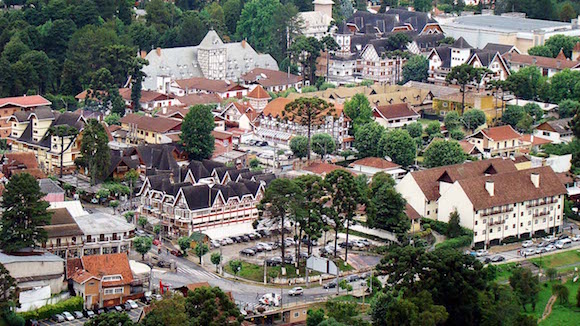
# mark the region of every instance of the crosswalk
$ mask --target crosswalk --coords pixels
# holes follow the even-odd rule
[[[220,277],[214,274],[204,270],[197,270],[184,265],[182,265],[177,267],[177,272],[180,273],[184,274],[189,275],[196,280],[203,279],[209,280],[210,279],[220,279]]]

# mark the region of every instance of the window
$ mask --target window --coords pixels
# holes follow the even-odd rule
[[[474,232],[474,236],[477,236],[478,234],[478,232]]]
[[[478,225],[478,221],[476,219],[475,224],[476,225]]]
[[[489,231],[490,234],[493,233],[493,229],[492,227]]]
[[[124,293],[124,289],[123,287],[120,287],[116,288],[110,288],[104,289],[104,294],[107,295],[116,294],[120,294]]]
[[[533,223],[538,224],[538,219],[535,219],[535,222]]]
[[[485,218],[483,221],[483,224],[486,224],[487,222],[487,220]]]
[[[106,275],[108,276],[104,276],[102,281],[105,282],[116,281],[120,281],[122,280],[122,276],[120,275]]]
[[[515,229],[516,228],[516,224],[513,224],[513,227],[511,228]]]

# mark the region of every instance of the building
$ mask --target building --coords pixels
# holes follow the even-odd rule
[[[111,133],[116,142],[131,144],[164,144],[171,143],[179,139],[179,135],[181,132],[181,126],[182,122],[174,119],[158,117],[152,117],[135,114],[129,114],[120,119],[121,129]]]
[[[507,62],[513,71],[517,71],[522,68],[530,66],[536,66],[541,71],[543,76],[551,77],[557,73],[565,69],[576,70],[580,70],[580,62],[568,60],[565,58],[551,58],[513,53],[508,53],[503,55],[503,57]]]
[[[436,20],[432,18],[430,13],[420,12],[402,9],[389,8],[385,13],[372,13],[365,11],[356,11],[351,17],[346,20],[347,25],[352,32],[363,34],[378,34],[382,35],[394,32],[415,32],[419,34],[436,34],[444,33]]]
[[[0,139],[7,139],[11,134],[12,124],[7,120],[17,112],[34,110],[36,108],[43,106],[50,106],[52,103],[40,95],[34,95],[30,96],[12,97],[4,98],[0,98]]]
[[[523,238],[550,233],[556,233],[561,227],[563,222],[564,198],[567,192],[565,187],[554,171],[549,167],[541,167],[512,172],[491,174],[458,180],[454,180],[445,174],[440,177],[440,189],[444,189],[438,202],[438,220],[448,222],[449,216],[452,212],[457,211],[460,217],[460,225],[474,231],[474,240],[475,246],[481,246],[499,244],[506,239]]]
[[[34,152],[12,152],[3,154],[2,168],[2,172],[6,178],[10,178],[14,173],[27,173],[32,175],[38,179],[42,179],[46,177],[45,173],[41,169],[40,171],[39,165]]]
[[[72,286],[77,296],[81,296],[84,301],[84,307],[87,309],[94,309],[102,307],[109,307],[122,304],[133,295],[132,286],[134,279],[126,252],[125,253],[110,254],[90,256],[86,256],[79,258],[75,258],[67,260],[67,278],[72,281]]]
[[[573,131],[570,125],[572,118],[566,118],[562,119],[549,121],[542,123],[534,128],[534,136],[541,138],[547,139],[554,143],[570,142],[574,136]]]
[[[180,101],[171,94],[165,94],[154,91],[142,90],[139,102],[141,110],[148,111],[152,111],[156,109],[167,107],[174,105],[181,105]],[[125,102],[126,106],[133,109],[133,102],[131,96],[132,88],[119,88],[119,93]]]
[[[172,171],[169,175],[165,173],[148,176],[138,194],[141,198],[140,213],[154,223],[160,223],[165,234],[177,237],[213,229],[228,228],[250,224],[258,218],[257,206],[261,199],[266,185],[275,178],[273,174],[264,174],[260,172],[251,172],[247,169],[238,169],[234,167],[229,167],[214,161],[205,160],[201,161],[191,161],[184,172],[181,168]]]
[[[475,145],[481,153],[483,153],[484,157],[503,156],[512,156],[518,153],[522,147],[521,140],[522,135],[516,131],[508,125],[483,129],[465,138],[470,143]]]
[[[332,15],[332,9],[334,2],[331,0],[314,0],[313,3],[314,7],[314,11],[300,12],[298,14],[298,19],[302,21],[301,34],[307,37],[314,37],[320,40],[329,33],[329,29],[333,20]]]
[[[254,130],[259,113],[253,108],[253,106],[247,103],[234,102],[230,102],[225,108],[223,112],[219,116],[224,119],[228,127],[236,127],[243,130]]]
[[[47,179],[40,179],[39,184],[41,192],[46,195],[42,199],[50,203],[51,202],[61,202],[65,200],[65,191],[59,186],[57,182],[56,182],[51,179],[45,178]]]
[[[236,98],[240,99],[248,94],[248,88],[228,80],[217,80],[201,77],[191,77],[193,78],[175,80],[171,84],[169,92],[180,97],[183,96],[197,94],[217,94],[221,99]]]
[[[505,106],[503,101],[491,92],[486,91],[478,92],[466,90],[465,95],[459,92],[443,95],[433,98],[431,108],[426,110],[432,113],[444,116],[447,112],[456,111],[461,115],[462,113],[471,109],[478,109],[484,112],[488,121],[501,118],[502,114],[502,108]]]
[[[517,15],[504,14],[500,16],[494,15],[470,15],[454,17],[444,20],[440,20],[441,27],[447,36],[456,38],[463,37],[468,42],[474,46],[480,48],[484,47],[487,43],[511,44],[524,53],[534,46],[544,45],[546,40],[555,35],[580,36],[580,31],[576,18],[570,22],[563,22],[546,20],[532,19],[517,16]]]
[[[197,77],[203,77],[216,80],[236,80],[243,74],[257,68],[278,69],[277,62],[268,54],[259,54],[244,40],[240,42],[224,43],[214,30],[210,30],[198,46],[167,48],[163,49],[159,48],[150,51],[145,58],[150,64],[142,68],[147,77],[143,83],[143,89],[150,90],[155,90],[162,93],[168,93],[170,84],[175,80]]]
[[[64,169],[74,169],[74,161],[80,154],[80,139],[82,136],[82,131],[86,122],[80,114],[69,112],[60,113],[47,107],[40,107],[30,111],[20,111],[13,114],[8,120],[12,126],[12,132],[8,139],[12,141],[12,150],[16,152],[31,152],[36,156],[40,169],[48,173],[55,173],[60,170],[61,162]],[[65,136],[51,135],[48,130],[60,126],[64,126],[75,129],[78,133],[77,135]]]
[[[374,120],[384,127],[388,129],[397,128],[401,128],[409,124],[417,121],[420,117],[420,115],[414,111],[408,103],[402,103],[398,104],[386,105],[377,106],[373,108],[373,114]]]
[[[353,170],[359,172],[364,173],[371,176],[377,173],[381,172],[385,173],[389,175],[396,181],[402,179],[407,172],[407,171],[401,168],[401,166],[390,161],[385,160],[384,158],[372,157],[368,157],[366,158],[360,159],[353,162],[349,165]]]
[[[290,73],[277,70],[261,68],[256,68],[243,74],[240,78],[246,86],[259,85],[269,92],[277,92],[284,91],[291,88],[295,88],[296,90],[300,90],[302,86],[302,77]],[[306,82],[308,86],[309,81]]]
[[[312,162],[307,165],[302,167],[301,170],[308,174],[314,174],[319,176],[323,178],[328,174],[336,170],[341,170],[349,172],[353,174],[353,172],[341,166],[334,164],[323,162]]]
[[[482,154],[477,147],[473,144],[465,140],[460,140],[458,142],[465,153],[470,156],[476,158],[480,159],[482,158]]]

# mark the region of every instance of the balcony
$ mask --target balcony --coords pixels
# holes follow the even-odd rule
[[[542,212],[534,213],[533,216],[535,218],[539,217],[548,216],[550,213],[550,211],[544,211],[546,212]]]
[[[536,202],[536,203],[529,204],[525,207],[527,208],[531,208],[540,207],[545,205],[549,205],[558,203],[558,200],[550,199],[548,200],[541,200]]]
[[[490,212],[483,212],[479,215],[482,217],[485,217],[499,214],[503,214],[513,212],[513,207],[511,207],[507,209],[495,210],[494,210]]]

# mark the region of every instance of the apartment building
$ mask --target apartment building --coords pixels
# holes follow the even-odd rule
[[[501,156],[512,156],[520,152],[521,149],[526,148],[521,140],[522,140],[522,135],[516,131],[509,125],[502,126],[482,129],[474,134],[466,137],[466,140],[477,147],[480,152],[486,157]]]
[[[32,96],[11,97],[5,98],[0,98],[0,139],[7,139],[11,134],[12,124],[7,120],[17,112],[29,111],[42,106],[50,106],[51,102],[39,95],[34,95]]]
[[[181,121],[174,119],[158,117],[152,117],[135,114],[129,114],[120,119],[121,129],[114,131],[112,135],[116,142],[131,144],[167,144],[179,140],[179,136],[181,132]]]

